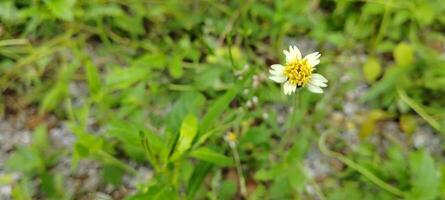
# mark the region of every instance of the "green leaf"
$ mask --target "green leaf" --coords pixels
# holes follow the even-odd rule
[[[187,190],[187,199],[193,199],[201,185],[204,179],[210,171],[212,165],[210,163],[206,162],[200,162],[195,168],[189,180]]]
[[[21,179],[18,184],[15,185],[12,190],[12,199],[17,200],[32,200],[33,193],[34,193],[31,182],[27,177],[25,177]]]
[[[199,129],[200,138],[198,138],[199,143],[200,142],[204,142],[201,137],[210,137],[210,133],[215,133],[210,130],[210,129],[218,118],[227,108],[231,101],[235,98],[237,94],[241,89],[246,81],[251,79],[249,78],[252,77],[253,70],[244,75],[247,77],[243,80],[239,81],[230,89],[222,96],[217,99],[210,107],[204,117],[200,125],[200,131]]]
[[[292,189],[288,180],[288,175],[284,173],[280,173],[282,174],[279,174],[275,177],[270,187],[269,192],[270,190],[270,194],[269,198],[272,199],[292,199],[291,197],[292,193]]]
[[[26,147],[21,147],[15,152],[14,152],[6,162],[6,169],[14,171],[19,171],[24,173],[33,174],[34,174],[44,169],[44,162],[36,148]]]
[[[85,65],[86,76],[89,90],[92,95],[97,95],[100,90],[101,86],[101,83],[99,73],[97,67],[92,62],[88,61]]]
[[[72,125],[71,129],[75,135],[76,135],[77,139],[76,143],[74,145],[74,149],[72,163],[72,167],[76,169],[79,159],[82,158],[90,156],[91,154],[95,154],[101,150],[103,145],[104,140],[103,139],[88,133],[78,127]]]
[[[19,11],[16,7],[14,1],[2,1],[4,2],[0,2],[0,19],[4,22],[9,24],[10,23],[14,24],[22,21],[19,18]]]
[[[376,99],[376,98],[385,93],[385,94],[390,93],[390,91],[396,90],[395,89],[395,85],[400,78],[400,77],[404,75],[405,71],[404,72],[402,68],[393,67],[389,67],[386,71],[384,76],[382,80],[381,80],[375,84],[373,86],[365,95],[361,97],[360,101],[367,101]]]
[[[401,42],[403,43],[400,43],[395,47],[394,52],[393,52],[396,63],[399,67],[404,67],[413,64],[414,60],[414,51],[410,44]]]
[[[399,146],[395,145],[390,147],[387,150],[387,154],[388,158],[383,164],[380,168],[385,169],[381,171],[389,178],[394,178],[401,183],[407,183],[409,182],[408,167],[408,160],[406,156],[404,155],[402,150]]]
[[[171,159],[174,160],[181,156],[183,153],[189,149],[197,133],[198,127],[198,122],[197,118],[193,115],[189,114],[184,119],[181,126],[179,138],[176,146],[176,150],[173,155]]]
[[[154,53],[150,54],[146,54],[137,58],[132,64],[132,67],[138,67],[156,69],[162,69],[165,67],[166,61],[165,55],[162,53]]]
[[[150,69],[146,67],[131,67],[127,68],[117,68],[110,73],[106,75],[106,83],[108,87],[112,90],[120,89],[124,89],[129,87],[134,84],[140,81],[147,80],[150,73]]]
[[[72,21],[74,18],[74,14],[73,9],[76,2],[76,0],[44,0],[45,5],[46,5],[53,15],[60,19],[68,21]]]
[[[299,139],[294,142],[291,149],[290,149],[286,159],[289,163],[293,161],[299,163],[303,160],[305,156],[307,151],[309,150],[310,144],[310,136],[313,135],[313,134],[310,129],[302,127],[299,137],[298,136]]]
[[[169,71],[170,75],[174,78],[180,78],[183,74],[182,62],[183,56],[178,53],[175,54],[177,55],[174,55],[169,64]]]
[[[122,142],[122,146],[124,151],[132,158],[136,160],[141,161],[144,159],[144,150],[140,141],[139,131],[140,132],[144,128],[134,123],[127,123],[123,121],[117,120],[113,120],[110,124],[108,134],[116,138],[120,141]]]
[[[123,9],[116,4],[108,4],[110,5],[102,4],[98,4],[96,5],[94,4],[89,7],[90,8],[85,9],[85,12],[83,17],[87,19],[95,19],[100,18],[106,16],[112,16],[114,17],[121,16],[125,13],[121,10]]]
[[[109,123],[108,135],[115,137],[121,141],[125,143],[131,144],[134,145],[140,145],[139,136],[139,134],[138,136],[140,130],[137,126],[132,123],[128,123],[123,121],[118,120],[114,120]]]
[[[346,182],[337,189],[333,191],[330,195],[329,199],[332,200],[355,199],[363,199],[363,196],[361,190],[358,185],[358,182]]]
[[[432,2],[424,2],[420,1],[418,2],[422,2],[415,6],[415,12],[413,12],[413,15],[415,19],[419,22],[419,24],[423,26],[431,24],[435,18],[435,9],[431,6],[433,6]],[[443,1],[442,3],[442,9],[443,7]]]
[[[39,125],[34,131],[33,140],[33,146],[40,150],[45,150],[49,146],[47,133],[47,129],[46,125],[42,124],[43,125]]]
[[[286,168],[285,172],[288,176],[289,183],[292,188],[297,191],[302,192],[303,192],[305,185],[307,185],[306,180],[306,178],[304,174],[306,172],[302,171],[306,169],[304,167],[300,165],[301,166],[293,167],[288,167]]]
[[[90,112],[90,108],[91,104],[85,103],[84,105],[79,107],[75,107],[71,109],[73,111],[68,111],[74,114],[71,116],[73,121],[77,122],[77,126],[80,128],[87,129],[89,118]],[[71,102],[70,100],[69,102]]]
[[[123,170],[119,167],[118,167],[114,165],[106,164],[102,167],[102,171],[101,172],[103,180],[107,183],[109,183],[115,186],[117,186],[121,184],[123,175],[124,175],[124,170]]]
[[[405,133],[411,134],[415,131],[417,126],[416,123],[415,119],[412,115],[406,114],[401,116],[399,121],[400,127]]]
[[[191,113],[195,115],[197,117],[200,112],[202,107],[204,106],[205,98],[201,93],[197,92],[186,92],[188,93],[183,93],[175,103],[172,108],[170,112],[167,116],[166,122],[167,132],[173,133],[177,133],[178,132],[183,119],[185,118],[185,116]]]
[[[383,13],[385,8],[384,9],[384,4],[380,4],[369,2],[367,2],[363,7],[362,9],[365,14],[368,15],[372,16],[373,15],[378,15]]]
[[[200,129],[200,132],[203,133],[207,132],[216,120],[226,109],[230,102],[234,99],[236,95],[239,91],[241,87],[241,84],[239,84],[234,86],[229,90],[222,96],[217,99],[211,106],[208,110],[206,114],[203,118]]]
[[[439,194],[440,179],[440,175],[435,165],[433,158],[425,151],[421,151],[413,152],[410,156],[411,180],[410,199],[423,199],[421,200],[437,199]]]
[[[52,174],[47,171],[44,171],[40,176],[41,181],[40,186],[41,190],[48,198],[49,199],[66,199],[62,196],[68,197],[68,195],[66,191],[61,188],[63,188],[62,184],[63,178],[62,174]]]
[[[143,26],[143,18],[138,16],[134,16],[122,15],[123,16],[115,17],[114,20],[115,24],[120,28],[128,32],[133,35],[140,35],[145,33],[145,30]]]
[[[194,157],[201,160],[205,161],[221,166],[227,166],[232,165],[233,161],[231,158],[219,153],[212,150],[208,148],[202,147],[192,151],[190,154],[190,156]]]
[[[279,175],[280,170],[277,170],[276,167],[272,169],[261,169],[256,172],[254,176],[255,180],[263,181],[267,181],[272,180],[278,173]]]
[[[269,142],[269,130],[267,129],[263,126],[259,127],[254,127],[250,128],[247,132],[240,137],[239,142],[240,147],[245,148],[261,146],[267,146]]]
[[[145,192],[136,194],[125,198],[127,200],[173,200],[180,199],[177,197],[179,197],[178,193],[172,186],[163,184],[158,182],[153,185],[150,186]]]
[[[381,110],[376,109],[371,111],[370,111],[364,121],[362,122],[360,130],[359,135],[361,138],[365,138],[369,136],[375,132],[376,123],[380,120],[388,118],[389,116],[388,114]]]
[[[228,69],[227,68],[223,68],[215,67],[215,65],[213,65],[205,64],[203,70],[199,72],[199,76],[196,76],[194,85],[201,90],[208,90],[218,88],[221,86],[222,82],[221,77],[224,73],[228,73]]]
[[[54,110],[59,104],[67,94],[68,87],[66,83],[62,82],[58,82],[54,87],[50,89],[48,93],[46,93],[42,101],[40,106],[39,113],[42,114],[45,112]]]
[[[62,67],[59,71],[57,75],[58,80],[54,83],[54,85],[50,90],[44,97],[42,101],[40,106],[39,113],[42,114],[45,112],[54,110],[60,103],[68,94],[68,84],[71,79],[73,76],[79,65],[78,62],[74,62]]]
[[[233,180],[227,180],[223,181],[220,187],[219,193],[218,195],[219,199],[234,199],[237,191],[237,183]]]
[[[187,115],[183,121],[180,130],[180,134],[178,150],[185,150],[189,148],[193,140],[196,135],[198,127],[198,122],[197,118],[193,115]]]
[[[376,58],[369,58],[367,62],[364,64],[363,69],[364,74],[366,79],[368,83],[372,83],[376,81],[379,76],[381,75],[382,69],[382,68],[379,62]]]
[[[166,146],[164,141],[157,135],[149,131],[145,131],[144,133],[147,138],[148,144],[151,150],[154,151],[155,154],[161,154],[161,152],[167,152]]]
[[[144,149],[144,151],[148,159],[155,170],[158,171],[159,169],[159,160],[167,160],[168,158],[167,156],[169,152],[165,147],[165,145],[161,139],[156,135],[148,131],[140,131],[139,133],[141,141],[141,143]]]

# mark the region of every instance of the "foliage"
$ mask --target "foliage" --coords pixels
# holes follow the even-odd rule
[[[71,0],[2,0],[0,5],[0,114],[6,118],[32,108],[37,108],[36,116],[52,116],[69,127],[76,140],[72,146],[54,147],[48,137],[46,122],[34,129],[32,144],[15,147],[4,166],[5,171],[21,173],[20,182],[0,178],[0,184],[13,184],[13,199],[79,199],[81,194],[65,192],[67,175],[52,168],[65,156],[71,159],[71,171],[75,171],[84,159],[101,162],[102,184],[121,185],[124,176],[138,177],[140,166],[150,167],[154,174],[153,178],[138,182],[133,192],[126,195],[126,199],[238,199],[242,196],[247,199],[389,199],[445,199],[444,158],[440,150],[415,145],[415,134],[424,129],[432,129],[432,137],[443,142],[445,130],[445,65],[444,54],[445,2],[432,0],[304,1],[213,1]],[[282,50],[295,43],[305,51],[318,50],[322,53],[321,63],[318,67],[329,80],[328,90],[322,96],[299,90],[294,114],[287,112],[295,100],[281,94],[280,88],[267,79],[268,66],[283,59]],[[358,85],[366,90],[353,100],[363,110],[350,114],[347,109],[350,96],[359,90]],[[329,173],[319,176],[307,165],[322,162],[330,168]],[[326,140],[321,154],[317,147],[321,135],[326,132],[335,133]],[[392,132],[382,128],[384,123],[397,123],[401,130]],[[223,138],[229,130],[238,136],[234,145]],[[345,133],[352,133],[359,144],[349,142]],[[346,113],[339,123],[335,117],[338,112]]]

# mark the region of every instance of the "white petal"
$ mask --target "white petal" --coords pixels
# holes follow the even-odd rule
[[[272,70],[271,68],[269,71],[272,76],[281,76],[283,75],[284,67],[284,66],[277,64],[271,66]]]
[[[285,54],[286,61],[287,63],[289,59],[290,61],[290,52],[286,51],[288,50],[283,50],[284,55]]]
[[[309,84],[320,87],[327,87],[327,84],[324,82],[322,82],[318,80],[311,78],[310,82],[309,83]]]
[[[283,86],[284,92],[285,95],[289,95],[293,93],[293,91],[294,93],[296,89],[296,85],[295,84],[291,84],[288,80],[287,82],[285,82]]]
[[[287,79],[288,78],[282,75],[272,75],[268,77],[270,78],[269,79],[278,83],[282,83],[286,81]]]
[[[274,64],[270,66],[272,67],[271,68],[274,70],[283,70],[284,68],[285,67],[280,64]]]
[[[286,57],[286,63],[288,63],[294,60],[295,60],[295,56],[289,52],[289,53]]]
[[[316,80],[320,82],[327,83],[328,81],[325,77],[320,74],[317,73],[313,74],[312,75],[311,79],[312,79]]]
[[[308,84],[307,86],[308,90],[314,93],[323,93],[323,91],[320,87],[312,85],[313,84]]]
[[[283,75],[283,71],[275,70],[269,70],[269,72],[272,76],[281,75],[279,76]]]
[[[295,56],[293,57],[299,60],[301,60],[301,53],[297,46],[292,46],[290,47],[291,51],[290,50],[291,55]]]
[[[299,50],[296,46],[289,46],[289,51],[286,51],[285,49],[284,53],[286,54],[286,62],[290,62],[294,60],[298,60],[301,59],[301,54]]]
[[[329,81],[328,80],[320,74],[313,74],[311,77],[309,84],[313,85],[314,86],[323,87],[327,87],[327,84],[325,84]]]
[[[318,52],[313,52],[313,53],[306,55],[305,58],[311,58],[316,59],[320,58],[321,54]]]
[[[315,52],[310,54],[306,56],[305,55],[305,59],[307,59],[308,63],[312,66],[310,67],[314,67],[320,63],[320,60],[319,59],[321,55],[319,52]]]

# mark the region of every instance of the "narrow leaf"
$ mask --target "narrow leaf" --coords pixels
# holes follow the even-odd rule
[[[189,180],[187,191],[187,199],[194,199],[194,197],[196,193],[200,187],[204,179],[210,171],[212,165],[210,163],[206,162],[200,162],[195,168],[195,169]]]
[[[232,159],[224,155],[207,148],[202,147],[195,150],[190,153],[191,156],[201,160],[205,161],[221,166],[227,166],[232,164]]]
[[[89,90],[91,94],[95,95],[99,92],[101,85],[99,73],[97,67],[90,62],[90,61],[85,64],[85,66],[86,76]]]

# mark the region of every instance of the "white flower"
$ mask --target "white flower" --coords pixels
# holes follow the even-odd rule
[[[231,147],[234,147],[236,145],[237,139],[237,135],[234,133],[230,131],[230,132],[227,133],[224,137],[224,139],[228,142]]]
[[[284,83],[283,86],[284,94],[289,95],[296,91],[297,88],[303,87],[307,87],[309,91],[316,93],[323,93],[322,87],[327,87],[328,80],[323,76],[317,73],[313,73],[316,65],[320,64],[320,53],[316,52],[306,55],[303,59],[299,49],[295,46],[290,46],[289,51],[285,50],[283,51],[286,57],[286,62],[285,66],[278,64],[271,65],[270,74],[269,79],[270,79],[278,83]]]

